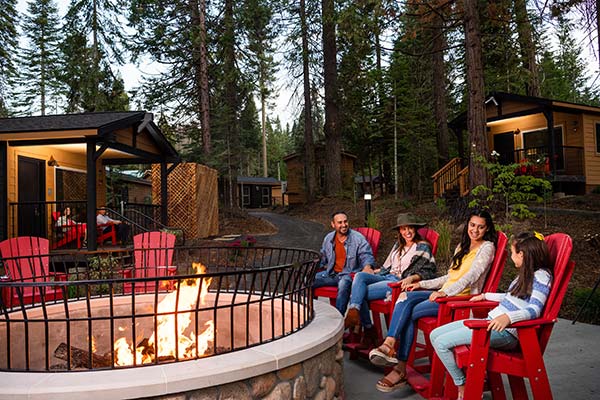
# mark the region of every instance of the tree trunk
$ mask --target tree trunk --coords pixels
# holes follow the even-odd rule
[[[432,60],[434,111],[435,120],[438,158],[438,169],[445,165],[449,160],[449,135],[447,121],[446,81],[446,74],[444,62],[444,58],[445,38],[443,30],[443,20],[438,13],[434,21],[434,28],[432,32]]]
[[[471,188],[480,185],[485,185],[487,181],[487,174],[481,162],[477,161],[478,156],[485,157],[488,148],[487,143],[484,83],[482,56],[481,31],[478,2],[470,0],[464,0],[464,12],[466,67],[467,72],[466,77],[468,92],[467,121],[467,127],[469,134],[470,151],[469,164],[469,179]]]
[[[230,191],[232,198],[232,207],[239,207],[237,188],[237,175],[241,172],[240,168],[241,164],[241,154],[239,142],[239,127],[237,115],[239,114],[239,109],[237,92],[237,74],[235,62],[235,47],[234,4],[234,0],[226,0],[223,21],[224,29],[223,33],[224,53],[225,101],[226,107],[225,113],[226,117],[226,128],[228,144],[228,151],[230,183]]]
[[[197,92],[201,125],[203,148],[204,155],[209,155],[211,151],[210,109],[209,100],[208,77],[208,60],[206,42],[207,44],[206,21],[206,0],[190,0],[189,7],[190,5],[192,20],[192,40],[196,86],[199,90]]]
[[[538,68],[535,56],[536,54],[535,44],[533,40],[532,25],[528,15],[525,0],[514,0],[514,6],[518,37],[524,68],[529,71],[529,77],[527,85],[527,95],[536,97],[540,97],[540,86]]]
[[[325,185],[324,190],[325,194],[330,196],[338,194],[342,191],[341,169],[341,137],[338,124],[339,116],[339,112],[337,102],[337,58],[335,24],[334,0],[322,0],[323,47],[324,81],[325,115],[325,120],[324,131],[326,142],[326,150],[327,154],[325,168]]]
[[[311,92],[309,68],[308,26],[307,25],[305,0],[300,0],[300,16],[301,24],[302,46],[303,74],[304,108],[304,152],[306,195],[306,199],[309,204],[314,202],[315,198],[315,158],[313,138],[312,109]]]
[[[262,136],[262,151],[263,173],[263,177],[268,177],[267,149],[266,126],[266,108],[267,104],[264,87],[264,79],[261,73],[261,84],[260,82],[261,90],[260,94],[261,98],[261,114]]]

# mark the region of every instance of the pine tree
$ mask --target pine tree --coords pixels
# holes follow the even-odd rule
[[[6,100],[7,93],[10,78],[14,76],[15,71],[14,60],[14,56],[17,44],[17,34],[16,27],[17,21],[16,4],[16,0],[0,0],[0,116],[8,116],[8,110]]]
[[[38,112],[44,116],[48,107],[54,99],[56,113],[59,94],[59,88],[60,84],[58,80],[60,68],[59,63],[60,25],[58,11],[54,0],[33,0],[28,3],[28,14],[23,18],[22,29],[27,41],[20,54],[21,66],[19,76],[16,81],[18,87],[16,107],[29,114]]]

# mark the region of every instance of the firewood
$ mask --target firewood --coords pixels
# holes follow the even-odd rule
[[[79,368],[81,367],[90,368],[90,354],[88,351],[70,345],[71,365],[72,368]],[[92,364],[91,368],[97,368],[108,367],[112,365],[110,355],[101,355],[93,353],[91,355]],[[69,345],[62,343],[54,350],[54,356],[62,360],[69,362]]]

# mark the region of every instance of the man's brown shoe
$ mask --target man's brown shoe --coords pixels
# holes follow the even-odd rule
[[[360,319],[359,310],[355,308],[350,308],[347,313],[344,321],[344,325],[345,329],[349,328],[353,328],[355,326],[360,324]]]

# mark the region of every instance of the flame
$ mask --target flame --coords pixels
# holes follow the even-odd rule
[[[153,362],[156,357],[186,359],[204,355],[209,348],[209,343],[214,342],[214,325],[212,320],[206,321],[204,331],[196,336],[192,331],[188,335],[184,334],[191,322],[192,310],[195,310],[199,294],[200,304],[205,305],[205,298],[212,280],[208,278],[199,278],[182,281],[175,291],[168,293],[158,305],[157,330],[149,338],[138,345],[134,352],[133,345],[124,338],[120,338],[114,342],[115,365],[120,366],[134,365],[134,354],[136,364],[144,364]],[[199,263],[192,263],[196,275],[205,273],[206,267]]]

